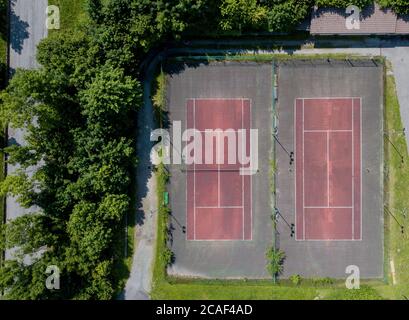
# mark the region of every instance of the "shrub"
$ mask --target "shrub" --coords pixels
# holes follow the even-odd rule
[[[174,261],[174,254],[169,248],[165,248],[165,251],[164,249],[162,257],[163,259],[164,265],[167,266],[171,265]]]
[[[294,285],[298,286],[301,282],[302,281],[302,277],[300,275],[296,274],[292,275],[291,275],[289,279]]]
[[[283,269],[283,265],[285,258],[285,254],[282,250],[278,250],[274,247],[272,247],[268,249],[266,253],[266,257],[268,261],[267,267],[267,271],[270,273],[273,278],[274,281],[276,281],[276,276],[277,276],[282,273]]]

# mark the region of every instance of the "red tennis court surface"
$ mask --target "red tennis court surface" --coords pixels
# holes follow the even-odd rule
[[[361,98],[310,98],[308,99],[295,99],[295,146],[296,176],[295,180],[296,240],[361,240]]]
[[[187,166],[186,186],[187,194],[187,240],[251,240],[252,236],[251,187],[251,175],[240,175],[240,168],[247,167],[237,162],[229,161],[228,152],[228,146],[233,143],[222,132],[216,132],[210,154],[213,156],[213,163],[205,159],[205,150],[210,147],[205,142],[204,134],[205,130],[230,129],[236,137],[240,134],[245,134],[245,147],[240,148],[238,137],[234,143],[236,148],[234,153],[237,157],[239,151],[248,154],[250,147],[251,104],[249,99],[187,99],[187,129],[197,129],[202,135],[202,158],[198,159],[195,154],[195,163]],[[215,161],[218,155],[220,161]]]

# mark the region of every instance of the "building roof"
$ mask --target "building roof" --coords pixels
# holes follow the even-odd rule
[[[328,8],[321,8],[315,7],[313,10],[311,20],[310,33],[319,35],[332,34],[348,35],[355,34],[361,35],[364,34],[409,34],[409,16],[398,16],[390,9],[382,9],[378,4],[374,4],[363,9],[360,14],[360,29],[348,29],[346,25],[346,18],[351,14],[345,14],[346,9]]]

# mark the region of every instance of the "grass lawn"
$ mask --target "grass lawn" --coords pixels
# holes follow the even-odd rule
[[[65,31],[71,29],[73,29],[78,26],[86,20],[85,6],[86,0],[48,0],[49,5],[55,5],[59,7],[61,20],[60,21],[60,31]]]
[[[409,176],[409,159],[405,137],[402,133],[403,128],[400,114],[399,103],[396,94],[394,77],[388,74],[386,78],[384,124],[385,138],[384,142],[385,178],[385,204],[398,221],[398,223],[391,215],[385,214],[385,262],[386,278],[388,285],[377,287],[377,289],[385,298],[396,299],[406,299],[409,295],[409,205],[409,190],[408,186]],[[396,285],[393,285],[393,281],[390,268],[390,261],[393,261],[395,268],[395,275]],[[402,235],[400,224],[404,227],[404,232]]]

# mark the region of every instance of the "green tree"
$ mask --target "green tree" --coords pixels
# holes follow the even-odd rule
[[[400,14],[409,14],[409,0],[378,0],[378,2],[382,7],[391,8],[397,13]]]
[[[86,3],[86,10],[89,16],[93,22],[98,23],[100,23],[102,19],[102,5],[101,0],[88,0]]]
[[[268,262],[267,266],[267,270],[273,278],[273,281],[276,282],[276,279],[278,275],[282,273],[283,269],[283,265],[285,258],[285,254],[284,252],[273,247],[272,247],[267,250],[266,254],[266,258]]]
[[[259,29],[263,26],[266,21],[267,11],[266,7],[257,3],[257,0],[222,0],[220,7],[221,13],[221,17],[220,25],[222,29],[228,31],[230,30]]]
[[[268,27],[270,31],[279,32],[287,31],[291,31],[294,27],[303,21],[308,15],[310,11],[312,2],[311,0],[268,0],[269,8],[270,8],[267,15],[268,17]]]
[[[316,5],[320,6],[321,7],[329,7],[346,8],[350,5],[355,5],[359,7],[359,8],[363,8],[374,3],[374,1],[372,0],[315,0]]]

